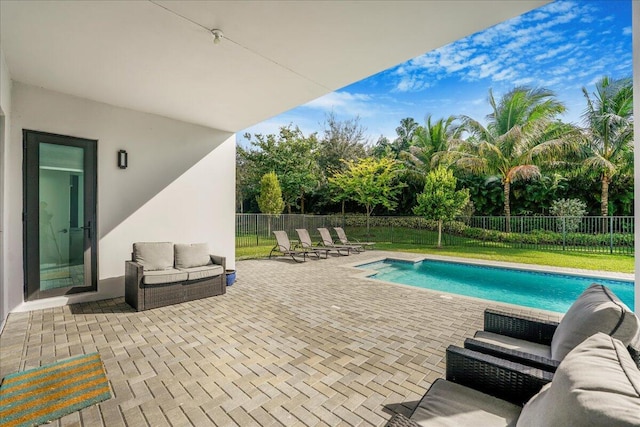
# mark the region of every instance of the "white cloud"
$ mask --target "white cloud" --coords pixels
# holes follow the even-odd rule
[[[429,87],[430,86],[429,82],[422,77],[415,75],[407,75],[400,79],[395,87],[395,91],[402,92],[416,91],[420,91]]]
[[[353,116],[363,116],[371,114],[371,106],[369,105],[372,99],[370,95],[355,93],[351,93],[344,91],[330,93],[305,104],[300,107],[305,108],[319,110],[326,112],[334,111],[340,114],[345,114]]]
[[[577,4],[575,2],[568,1],[564,2],[554,2],[544,7],[544,10],[550,14],[557,14],[570,11],[576,8]]]
[[[565,52],[574,48],[576,46],[572,44],[564,44],[566,45],[559,46],[553,49],[548,50],[546,53],[535,56],[535,61],[540,61],[556,57],[561,53]]]
[[[560,67],[555,67],[549,70],[549,73],[553,75],[559,75],[570,76],[571,72],[570,68],[566,66],[558,66]]]
[[[333,92],[300,106],[292,111],[307,112],[317,112],[319,118],[317,122],[323,122],[325,113],[334,112],[337,116],[349,118],[359,117],[365,119],[381,114],[391,114],[396,100],[385,95],[381,96],[359,93],[351,93],[345,90]]]
[[[536,80],[530,77],[525,77],[523,78],[517,79],[513,81],[514,85],[517,86],[522,86],[529,85],[535,81]]]
[[[630,26],[626,27],[625,26],[622,30],[623,35],[631,35],[632,33],[632,27]]]
[[[476,70],[472,70],[469,74],[480,79],[486,78],[498,73],[499,73],[502,63],[497,59],[492,61],[484,63]]]
[[[513,80],[518,74],[514,69],[506,68],[492,76],[494,81],[498,81]]]
[[[538,10],[539,11],[535,11],[531,14],[530,19],[532,21],[537,21],[545,19],[549,16],[548,13]]]

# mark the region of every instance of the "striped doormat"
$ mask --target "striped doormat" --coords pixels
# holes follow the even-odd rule
[[[102,362],[98,353],[79,356],[30,370],[9,375],[4,378],[0,388],[0,424],[7,427],[22,426],[32,426],[42,424],[110,398],[111,393]]]

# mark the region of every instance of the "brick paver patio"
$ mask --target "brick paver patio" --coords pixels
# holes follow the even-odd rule
[[[137,313],[124,303],[124,298],[10,315],[0,339],[0,376],[80,354],[100,352],[115,397],[62,419],[50,425],[115,426],[228,426],[321,426],[384,425],[396,411],[407,414],[435,379],[444,375],[444,352],[449,344],[459,345],[482,326],[482,312],[487,306],[524,312],[513,307],[404,286],[379,283],[356,277],[358,271],[347,266],[389,255],[411,259],[413,255],[373,251],[362,254],[296,264],[284,259],[239,261],[236,265],[238,280],[225,295]]]

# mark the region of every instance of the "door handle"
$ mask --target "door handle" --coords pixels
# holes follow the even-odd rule
[[[87,231],[88,233],[88,238],[91,238],[91,232],[92,228],[90,220],[87,225],[79,228]]]

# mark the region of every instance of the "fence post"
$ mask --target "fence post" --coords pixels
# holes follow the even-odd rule
[[[563,242],[563,251],[567,250],[566,249],[566,218],[564,215],[562,218]]]
[[[611,216],[610,219],[609,223],[610,233],[610,254],[613,254],[613,216]]]
[[[259,216],[257,213],[255,216],[256,220],[255,222],[256,226],[255,228],[256,236],[256,246],[259,246],[259,235],[258,226]]]
[[[391,228],[391,239],[390,237],[391,243],[395,243],[394,240],[394,228],[393,223],[392,221]]]

